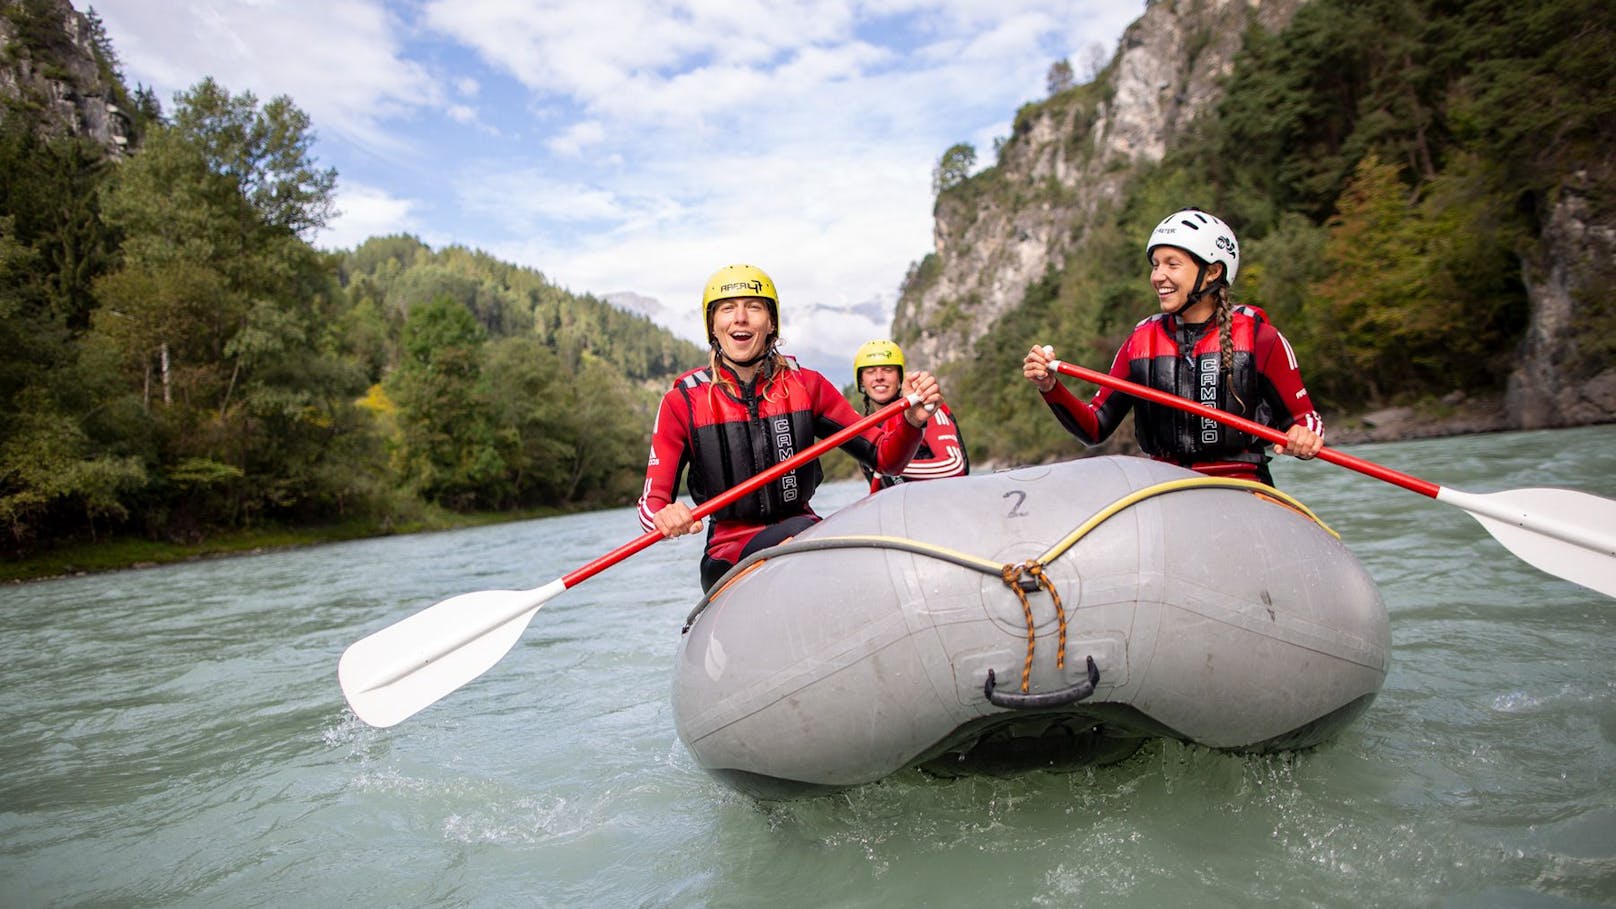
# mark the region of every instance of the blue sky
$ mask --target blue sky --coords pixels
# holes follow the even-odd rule
[[[858,343],[885,335],[906,268],[932,250],[931,171],[945,148],[971,141],[986,164],[1020,104],[1044,97],[1050,63],[1069,58],[1080,79],[1111,58],[1124,28],[1144,12],[1144,0],[685,0],[676,3],[621,0],[105,0],[95,5],[120,57],[126,82],[152,87],[168,109],[174,95],[210,75],[234,93],[289,97],[312,118],[319,164],[338,169],[338,218],[314,241],[323,247],[351,248],[370,236],[410,232],[436,248],[458,243],[537,270],[576,293],[634,294],[654,318],[693,340],[699,335],[698,296],[707,276],[722,264],[748,261],[769,271],[780,289],[786,351],[838,378]]]

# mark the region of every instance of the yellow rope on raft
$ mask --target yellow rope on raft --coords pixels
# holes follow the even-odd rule
[[[1226,488],[1241,489],[1275,501],[1279,504],[1295,509],[1339,540],[1339,535],[1298,500],[1266,484],[1256,481],[1232,478],[1202,476],[1169,481],[1135,491],[1115,501],[1089,518],[1035,561],[1047,565],[1107,520],[1129,507],[1156,496],[1188,489],[1211,488]]]
[[[1133,505],[1164,494],[1192,489],[1226,488],[1246,491],[1298,512],[1338,539],[1339,535],[1297,499],[1261,482],[1232,478],[1197,476],[1168,481],[1137,490],[1116,500],[1091,516],[1042,555],[1017,565],[998,562],[934,544],[907,538],[868,534],[822,537],[806,540],[792,539],[749,556],[731,569],[696,605],[686,619],[684,630],[688,631],[695,619],[710,603],[713,595],[725,588],[729,579],[736,578],[759,562],[796,552],[841,548],[867,547],[893,549],[932,557],[1001,578],[1016,592],[1028,614],[1030,635],[1032,631],[1030,608],[1019,580],[1022,573],[1032,576],[1039,586],[1050,591],[1059,619],[1059,644],[1058,665],[1063,665],[1066,633],[1065,617],[1058,593],[1043,569],[1105,522]],[[1024,671],[1023,690],[1027,688],[1028,673]],[[1032,655],[1029,647],[1028,666]]]

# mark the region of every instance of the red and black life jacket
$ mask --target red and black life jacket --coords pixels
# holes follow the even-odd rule
[[[1124,345],[1132,381],[1266,425],[1272,425],[1272,409],[1259,392],[1255,334],[1264,317],[1260,309],[1243,305],[1231,308],[1232,368],[1223,369],[1220,333],[1215,320],[1205,324],[1196,335],[1173,316],[1158,313],[1139,325]],[[1135,432],[1141,448],[1149,456],[1186,465],[1212,461],[1249,461],[1260,463],[1266,460],[1264,441],[1218,421],[1146,401],[1134,403]]]
[[[713,382],[710,369],[693,370],[676,383],[688,408],[691,452],[687,489],[698,505],[815,444],[815,417],[811,399],[793,367],[768,376],[760,373],[753,382],[739,386]],[[817,458],[785,474],[713,515],[716,519],[770,524],[808,510],[808,503],[824,476]]]

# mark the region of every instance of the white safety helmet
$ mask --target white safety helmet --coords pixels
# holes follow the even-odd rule
[[[1171,246],[1185,249],[1206,264],[1220,262],[1225,266],[1224,283],[1232,285],[1238,270],[1239,248],[1234,232],[1225,222],[1210,214],[1195,208],[1186,208],[1170,215],[1159,223],[1153,231],[1147,243],[1147,261],[1157,246]]]

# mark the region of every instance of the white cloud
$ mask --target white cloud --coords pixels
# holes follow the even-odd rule
[[[708,273],[726,262],[749,261],[768,269],[782,291],[786,336],[797,349],[833,350],[868,339],[873,324],[845,308],[878,300],[889,314],[905,270],[931,248],[931,169],[953,142],[974,142],[983,167],[1020,104],[1043,96],[1048,65],[1097,43],[1113,49],[1123,28],[1144,10],[1143,0],[540,0],[291,0],[255,5],[225,0],[122,0],[101,13],[130,79],[171,92],[211,74],[235,93],[288,94],[313,118],[321,163],[338,167],[341,217],[320,237],[323,246],[353,246],[369,235],[408,231],[433,244],[461,243],[536,269],[573,291],[650,295],[663,303],[670,327],[691,338],[700,335],[694,302]]]
[[[406,58],[396,20],[381,0],[291,0],[270,4],[247,4],[225,0],[123,0],[98,10],[128,74],[161,90],[160,99],[169,107],[171,95],[211,75],[235,95],[250,91],[262,101],[285,94],[314,120],[316,133],[384,151],[398,147],[388,121],[442,105],[442,92],[424,65]]]
[[[503,226],[509,233],[522,236],[547,233],[547,225],[555,224],[550,233],[570,238],[576,236],[580,224],[593,224],[597,232],[648,218],[655,219],[655,212],[666,204],[655,196],[637,196],[629,189],[614,189],[587,183],[557,180],[535,169],[509,170],[488,169],[469,172],[457,180],[456,203],[468,214]]]
[[[549,140],[548,147],[558,154],[570,157],[578,156],[585,148],[600,144],[607,136],[605,128],[597,121],[590,120],[574,124],[566,129],[561,135]]]
[[[339,189],[337,200],[338,214],[316,239],[316,246],[327,249],[351,249],[361,244],[369,237],[403,233],[420,233],[420,224],[415,214],[417,202],[395,196],[382,189],[351,183],[343,183]]]

